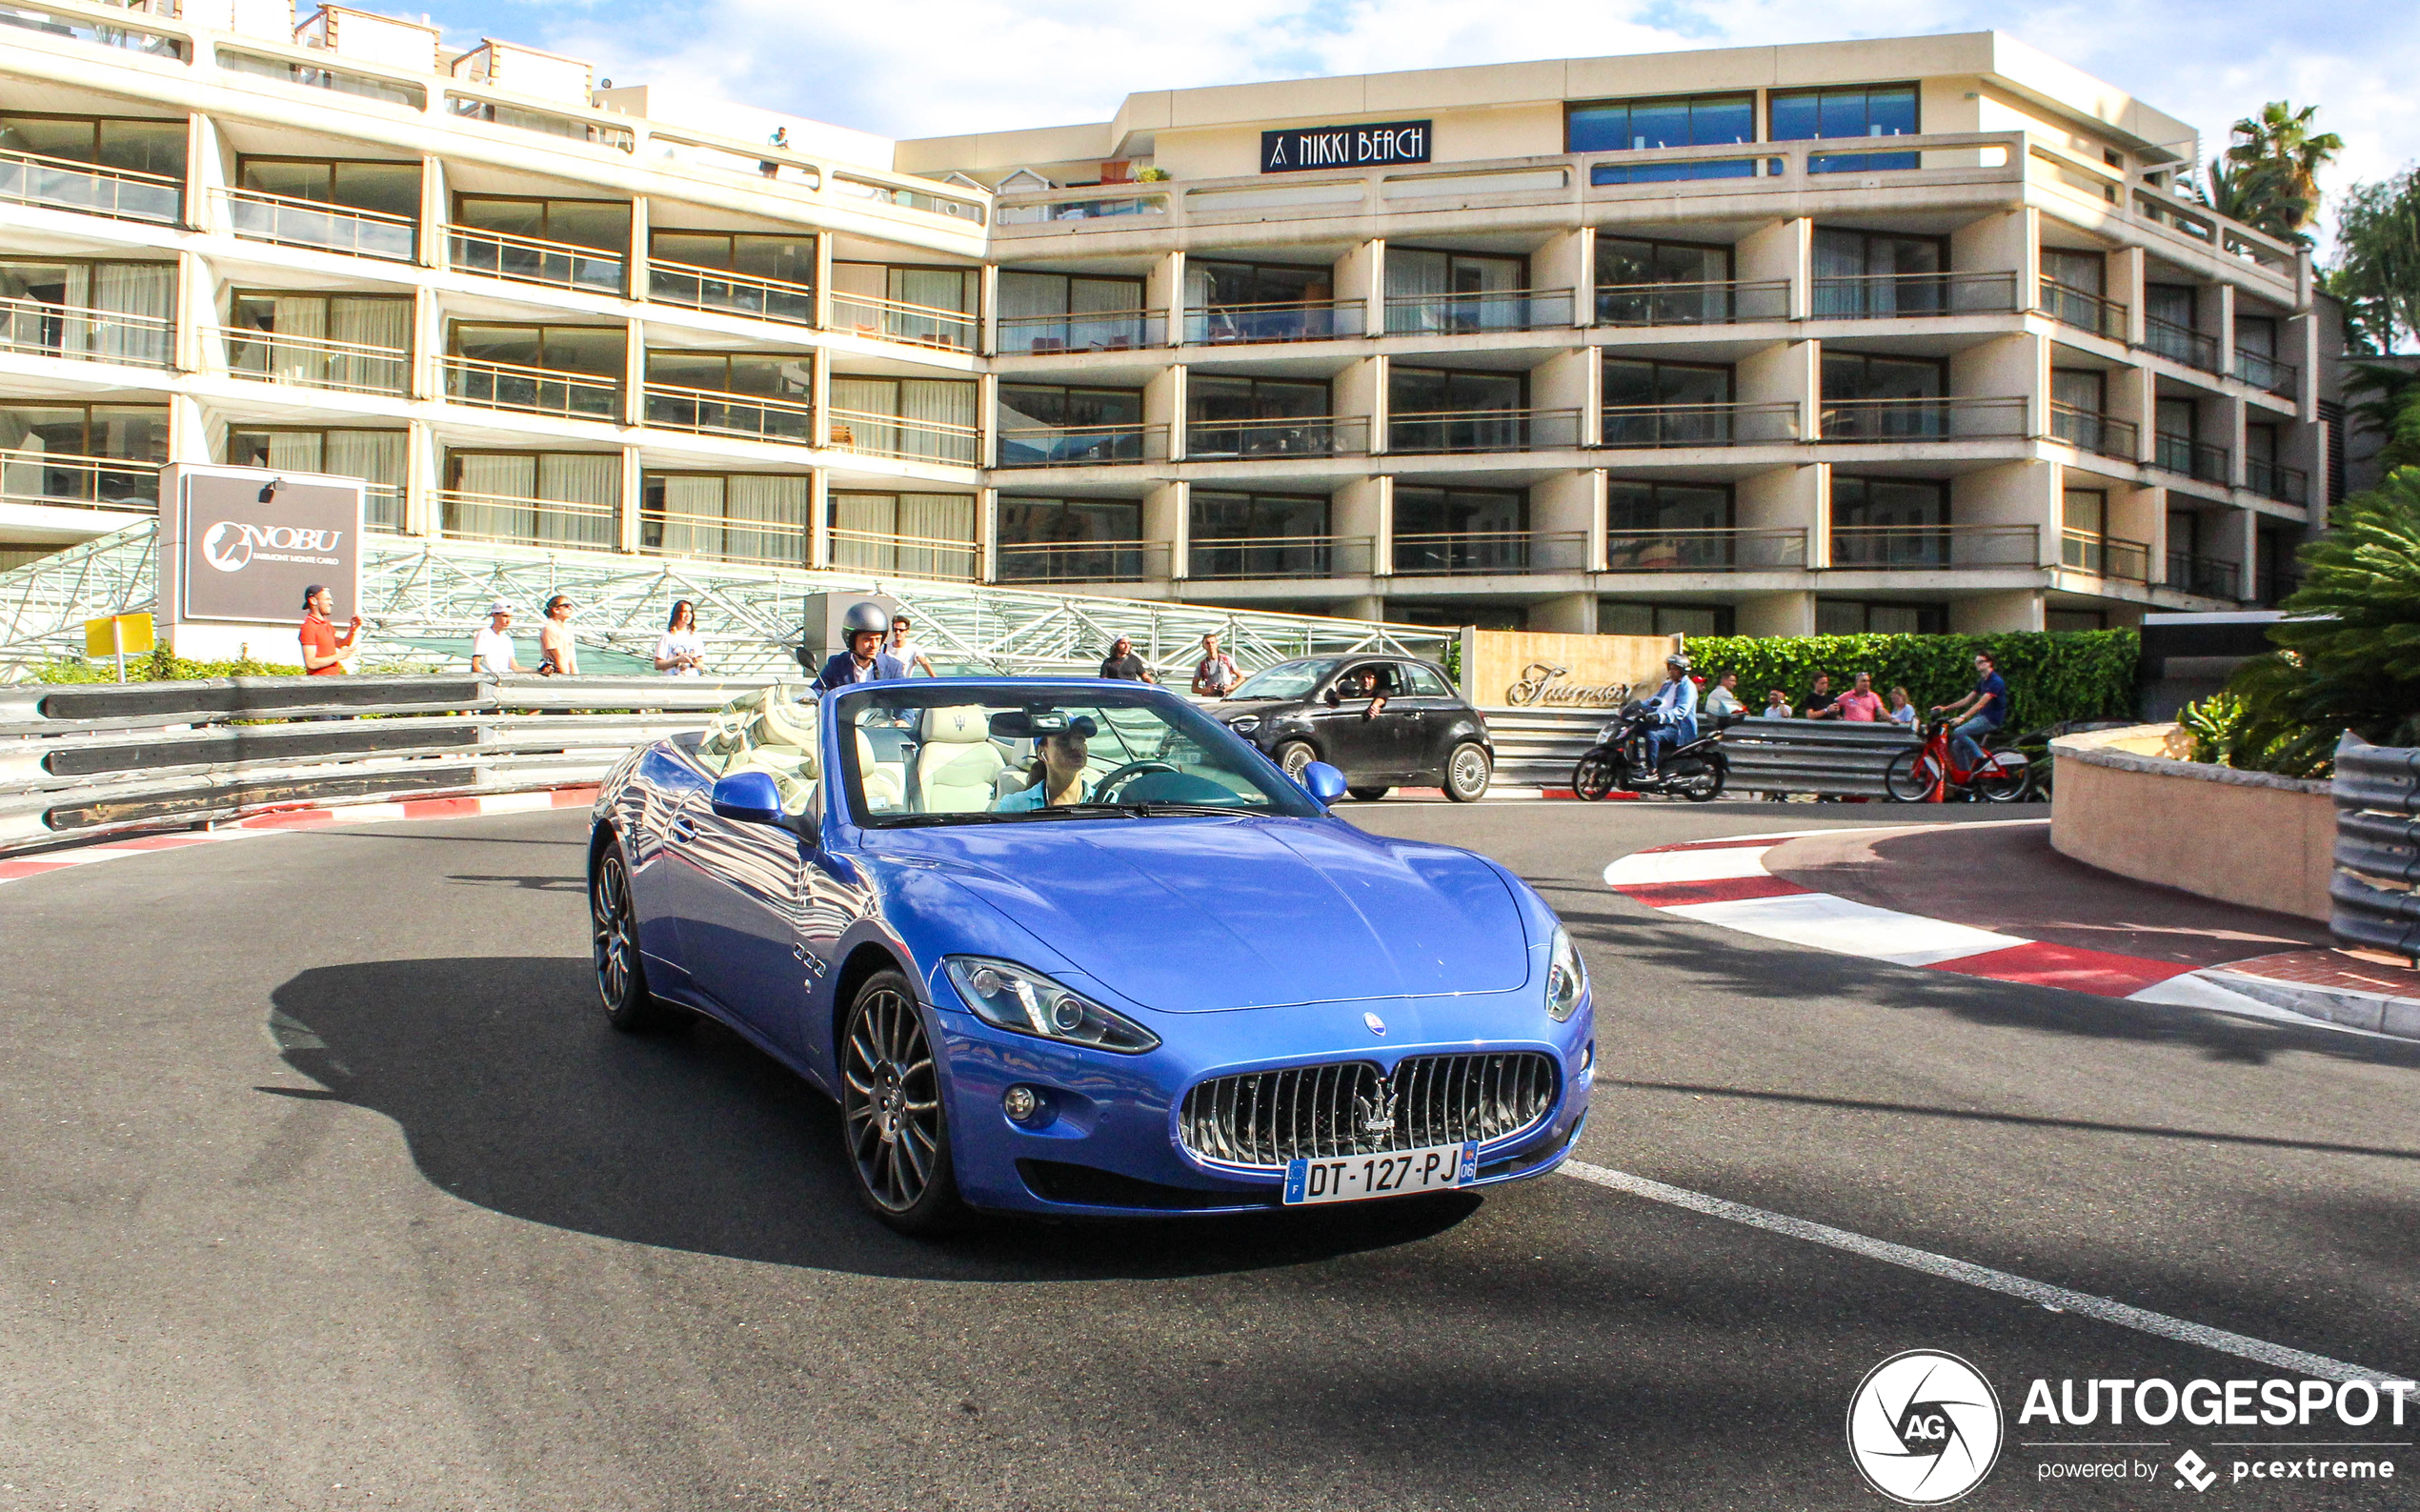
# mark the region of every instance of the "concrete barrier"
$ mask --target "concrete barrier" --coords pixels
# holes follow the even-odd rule
[[[2055,785],[2050,843],[2059,853],[2111,873],[2219,900],[2327,921],[2336,817],[2330,785],[2168,758],[2159,754],[2174,725],[2144,725],[2065,736],[2052,742]]]

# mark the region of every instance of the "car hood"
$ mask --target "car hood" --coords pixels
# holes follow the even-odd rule
[[[935,869],[1052,948],[1072,967],[1137,1004],[1176,1013],[1357,999],[1509,991],[1523,985],[1529,958],[1518,907],[1503,877],[1482,859],[1454,848],[1383,840],[1333,821],[1203,818],[1076,820],[868,836],[873,856]]]

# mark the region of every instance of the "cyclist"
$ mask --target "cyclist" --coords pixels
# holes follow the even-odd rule
[[[1655,776],[1664,748],[1685,746],[1698,739],[1696,717],[1699,689],[1689,675],[1689,659],[1677,651],[1666,659],[1667,678],[1647,702],[1646,716],[1655,724],[1645,739],[1645,776]]]
[[[2005,726],[2007,714],[2007,686],[1996,670],[1996,660],[1988,651],[1977,653],[1973,660],[1979,677],[1974,691],[1956,704],[1933,706],[1931,713],[1947,715],[1951,719],[1961,720],[1952,731],[1953,750],[1961,769],[1971,771],[1980,767],[1985,757],[1979,737]]]

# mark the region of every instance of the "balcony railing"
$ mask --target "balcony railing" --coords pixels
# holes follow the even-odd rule
[[[1808,565],[1807,532],[1803,528],[1708,528],[1609,530],[1606,542],[1606,571],[1613,573],[1662,572],[1729,572],[1803,569]]]
[[[174,322],[159,317],[125,313],[16,298],[0,299],[0,348],[13,353],[161,369],[170,368]]]
[[[2186,475],[2202,481],[2224,485],[2230,481],[2230,453],[2228,448],[2198,442],[2187,436],[2169,433],[2156,433],[2153,464],[2162,470]]]
[[[2261,608],[2277,608],[2296,594],[2304,584],[2301,575],[2287,570],[2274,570],[2261,575],[2254,601]]]
[[[619,252],[452,224],[449,228],[449,260],[454,271],[478,273],[512,281],[613,294],[623,292],[626,258]]]
[[[182,217],[182,181],[176,178],[72,161],[15,151],[0,150],[0,199],[23,204],[173,225]]]
[[[645,423],[654,427],[804,446],[814,441],[812,402],[805,398],[704,390],[649,382],[643,393]]]
[[[2068,530],[2062,533],[2061,560],[2064,567],[2105,577],[2136,582],[2148,581],[2149,547],[2145,543],[2086,532]]]
[[[1368,423],[1367,417],[1292,416],[1226,420],[1194,419],[1185,428],[1186,460],[1219,460],[1357,454],[1367,452]]]
[[[2309,503],[2309,478],[2305,472],[2257,458],[2248,458],[2246,462],[2246,487],[2254,493],[2278,501],[2299,505]]]
[[[1384,299],[1385,334],[1468,334],[1491,332],[1521,332],[1572,326],[1574,314],[1573,290],[1564,289],[1394,294]]]
[[[2128,306],[2046,276],[2040,279],[2037,309],[2044,314],[2063,324],[2121,343],[2128,340]]]
[[[1742,323],[1788,317],[1788,283],[1785,280],[1756,281],[1724,281],[1598,285],[1596,292],[1598,324],[1633,327]]]
[[[1165,345],[1167,323],[1164,313],[1144,310],[1000,316],[997,323],[997,340],[1000,353],[1054,354],[1075,352],[1116,352]]]
[[[2213,373],[2222,372],[2219,342],[2213,336],[2154,317],[2146,317],[2143,349],[2188,366]]]
[[[978,546],[969,541],[833,529],[830,533],[832,566],[902,575],[955,580],[973,580],[978,570]]]
[[[1583,439],[1582,414],[1578,409],[1529,409],[1450,412],[1406,412],[1389,415],[1388,451],[1409,454],[1457,454],[1560,450],[1580,447]]]
[[[2282,362],[2269,354],[2239,347],[2235,353],[2235,376],[2242,381],[2269,393],[2290,396],[2299,389],[2300,370],[2298,366]]]
[[[366,529],[387,533],[401,533],[406,523],[406,491],[402,484],[366,483],[364,493],[364,524]]]
[[[1943,441],[2015,437],[2027,434],[2027,400],[2021,396],[1926,396],[1905,398],[1873,398],[1825,400],[1821,407],[1818,439],[1829,443]]]
[[[1371,573],[1374,554],[1374,536],[1295,535],[1285,536],[1195,538],[1190,544],[1188,557],[1190,577],[1216,580],[1282,577],[1310,578],[1362,576]]]
[[[237,237],[408,263],[416,257],[416,221],[410,217],[251,190],[222,189],[213,192],[225,210],[232,230]]]
[[[1078,541],[1064,542],[1001,543],[997,550],[997,579],[1005,582],[1129,581],[1166,578],[1171,548],[1164,542],[1128,541]]]
[[[545,500],[450,490],[437,493],[442,533],[452,537],[528,545],[552,545],[610,550],[616,545],[618,510],[612,505],[568,500]]]
[[[157,513],[159,463],[63,454],[0,451],[0,500],[9,503],[151,513]]]
[[[829,412],[829,446],[863,454],[970,467],[978,465],[980,458],[980,428],[953,423],[912,419],[900,416],[837,409]]]
[[[807,327],[816,324],[816,292],[807,286],[651,258],[648,264],[650,299],[655,302]]]
[[[2241,574],[2238,564],[2171,550],[2166,557],[2165,586],[2194,595],[2229,601],[2239,600]]]
[[[1161,425],[1120,424],[1114,425],[1006,428],[998,432],[998,467],[1024,468],[1111,465],[1165,460],[1168,428]]]
[[[845,293],[836,290],[831,296],[831,321],[834,329],[870,338],[971,353],[979,341],[979,320],[970,312],[907,303],[860,293]]]
[[[2139,432],[2134,423],[2055,402],[2050,405],[2050,435],[2082,451],[2129,462],[2136,459]]]
[[[781,566],[801,566],[806,560],[807,527],[800,521],[793,519],[742,519],[720,514],[708,514],[643,507],[640,517],[640,549],[672,555]]]
[[[1472,531],[1466,532],[1396,534],[1392,539],[1393,571],[1399,575],[1459,575],[1584,571],[1587,567],[1585,532]]]
[[[2012,272],[1943,272],[1844,276],[1819,276],[1813,280],[1811,319],[1884,319],[2013,312],[2017,308],[2018,275]]]
[[[1358,298],[1317,301],[1290,301],[1190,307],[1184,311],[1183,340],[1186,344],[1215,344],[1311,341],[1358,337],[1365,333],[1365,302]]]
[[[405,350],[238,328],[219,328],[231,373],[265,381],[355,393],[401,396],[408,393],[411,353]]]
[[[530,367],[450,355],[443,360],[447,396],[458,403],[504,410],[615,422],[621,418],[621,385],[615,380],[570,371]]]
[[[1835,570],[1980,570],[2038,567],[2041,563],[2039,526],[2027,525],[1921,525],[1833,526],[1830,534],[1830,567]]]
[[[1801,407],[1793,401],[1748,404],[1724,403],[1605,407],[1602,419],[1602,445],[1613,448],[1704,447],[1794,442],[1801,439]]]

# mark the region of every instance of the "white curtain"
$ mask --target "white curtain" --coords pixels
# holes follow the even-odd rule
[[[726,511],[731,523],[726,532],[726,554],[733,558],[796,566],[804,560],[804,525],[812,479],[802,474],[742,474],[728,479]],[[751,523],[764,528],[753,530],[744,528]]]
[[[546,503],[588,507],[543,511],[538,517],[538,543],[610,549],[616,543],[615,507],[618,501],[622,459],[618,454],[546,454],[539,456],[537,498]]]
[[[724,534],[720,523],[725,502],[724,479],[712,475],[667,475],[659,479],[663,491],[662,551],[672,554],[723,555]]]
[[[883,334],[885,327],[880,304],[865,302],[888,298],[887,271],[882,265],[836,261],[832,268],[833,307],[831,319],[837,328],[871,336]]]
[[[899,428],[867,416],[897,416],[899,386],[895,380],[834,376],[830,384],[830,403],[834,410],[853,413],[833,418],[833,442],[876,454],[901,454]]]
[[[971,433],[976,422],[977,384],[944,380],[901,380],[898,386],[901,416],[917,428],[907,431],[904,452],[912,457],[973,466],[978,458],[977,435]]]
[[[1071,344],[1067,328],[1070,323],[1058,317],[1068,313],[1072,280],[1062,274],[1002,271],[997,292],[1000,347],[1003,352],[1027,352],[1037,350],[1059,351]]]
[[[333,353],[329,361],[329,380],[333,386],[359,391],[401,394],[405,390],[413,305],[409,299],[337,296],[330,301],[329,339],[395,354],[380,356],[372,353]]]
[[[299,340],[317,341],[326,339],[329,300],[325,295],[281,296],[274,298],[272,329],[281,340],[270,349],[270,372],[276,380],[317,385],[325,381],[328,371],[327,357],[318,347],[288,343]]]
[[[973,576],[975,551],[975,497],[964,494],[901,494],[897,500],[897,533],[900,538],[897,571],[914,575],[964,578]]]
[[[536,495],[537,457],[526,454],[458,454],[454,459],[457,492],[462,496],[450,503],[445,528],[448,534],[525,543],[533,538],[533,513],[526,502]]]
[[[361,477],[369,486],[365,500],[365,522],[370,528],[399,532],[404,523],[404,491],[407,469],[407,433],[400,431],[338,431],[326,432],[322,471],[340,476]],[[272,433],[272,457],[276,443]]]
[[[896,495],[836,492],[829,496],[834,536],[831,547],[834,565],[885,571],[896,570],[898,502]]]
[[[1385,278],[1388,302],[1385,329],[1389,332],[1433,332],[1442,328],[1444,312],[1442,296],[1450,291],[1449,256],[1442,252],[1389,249],[1385,257]]]
[[[162,324],[112,323],[95,328],[91,349],[104,358],[165,365],[169,359],[170,330],[166,322],[172,320],[175,284],[174,264],[106,263],[97,265],[91,279],[91,307],[110,312],[143,317]],[[82,283],[82,270],[78,269],[76,282]],[[71,286],[71,303],[78,298]]]

